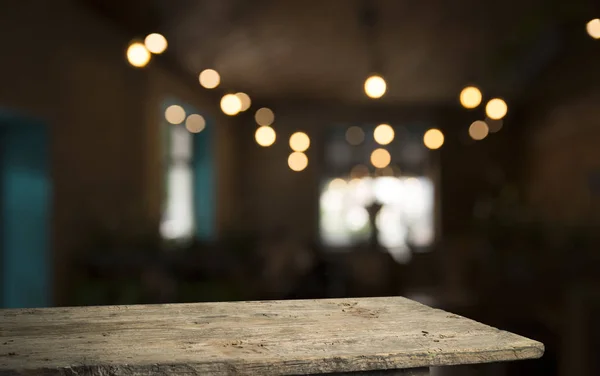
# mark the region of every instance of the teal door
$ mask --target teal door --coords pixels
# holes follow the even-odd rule
[[[50,244],[50,179],[49,175],[48,136],[46,127],[42,124],[23,118],[7,115],[0,112],[0,308],[25,308],[50,306],[50,280],[51,260],[49,256]]]

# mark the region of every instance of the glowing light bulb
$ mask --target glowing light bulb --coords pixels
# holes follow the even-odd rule
[[[139,68],[145,67],[149,62],[151,58],[151,54],[143,43],[135,42],[130,44],[128,48],[126,53],[128,61],[132,66]]]
[[[380,124],[375,128],[374,133],[374,138],[377,143],[381,145],[386,145],[392,142],[394,138],[395,133],[393,129],[390,125],[386,124]]]
[[[174,125],[176,125],[180,124],[186,119],[186,115],[185,111],[181,106],[177,105],[171,105],[166,109],[165,114],[165,119],[170,123]]]
[[[444,143],[444,136],[442,132],[438,129],[432,128],[427,131],[424,135],[423,140],[425,146],[430,149],[433,150],[439,149]]]
[[[232,116],[236,115],[240,112],[242,107],[242,103],[240,99],[234,94],[227,94],[222,97],[220,104],[222,111],[227,115]]]
[[[463,89],[460,94],[460,102],[463,107],[468,109],[472,109],[477,107],[481,104],[482,98],[482,94],[478,87],[470,86]]]
[[[478,121],[473,122],[470,126],[468,131],[471,138],[475,140],[482,140],[487,137],[489,133],[489,128],[485,121],[478,120]]]
[[[289,144],[291,149],[297,152],[303,152],[307,150],[309,148],[310,144],[310,139],[308,135],[306,133],[302,132],[296,132],[290,137]]]
[[[273,128],[269,126],[261,126],[256,130],[255,135],[255,139],[258,145],[265,147],[271,146],[275,142],[276,138],[276,134]]]
[[[197,114],[193,114],[188,116],[185,122],[186,129],[190,132],[193,133],[198,133],[205,129],[206,124],[205,120],[201,115]]]
[[[600,19],[597,18],[590,21],[586,24],[586,28],[587,32],[592,38],[596,39],[600,39]]]
[[[379,168],[384,168],[388,166],[390,164],[391,160],[391,156],[389,152],[386,150],[381,148],[373,151],[370,157],[371,162],[374,167]]]
[[[308,159],[306,155],[304,153],[300,152],[294,152],[292,153],[291,153],[288,159],[288,166],[294,171],[298,172],[303,170],[307,167],[308,163]]]
[[[156,54],[162,54],[167,48],[168,44],[166,38],[162,35],[157,33],[153,33],[146,36],[144,42],[145,46],[151,53]]]
[[[506,115],[508,110],[507,105],[505,101],[499,98],[494,98],[489,101],[486,106],[486,114],[490,119],[497,120],[502,119]]]
[[[376,99],[381,97],[385,94],[387,87],[385,80],[380,76],[374,75],[367,78],[364,84],[364,89],[367,96],[371,98]]]
[[[242,112],[243,112],[249,109],[251,105],[251,100],[248,94],[241,92],[239,92],[235,94],[240,100],[242,104],[241,111]]]
[[[268,108],[264,107],[257,110],[255,114],[255,119],[257,124],[264,126],[268,126],[274,123],[274,115],[273,111]]]
[[[201,85],[205,88],[209,89],[213,89],[217,87],[220,83],[220,76],[218,72],[212,69],[206,69],[200,73],[199,77],[199,81]]]

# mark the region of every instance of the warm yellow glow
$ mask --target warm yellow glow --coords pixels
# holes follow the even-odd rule
[[[364,84],[364,88],[365,92],[368,97],[376,99],[381,97],[385,94],[387,87],[385,80],[380,76],[374,75],[367,78]]]
[[[391,156],[390,154],[387,150],[380,148],[373,151],[370,157],[371,162],[375,168],[384,168],[386,167],[390,164],[391,160]]]
[[[271,146],[275,142],[276,138],[276,134],[273,128],[269,126],[261,126],[256,130],[255,135],[255,139],[258,145],[265,147]]]
[[[460,94],[460,102],[462,106],[468,109],[473,109],[480,105],[482,100],[482,94],[478,87],[470,86],[463,89]]]
[[[600,19],[596,18],[588,22],[586,26],[587,33],[593,38],[596,39],[600,39]]]
[[[374,133],[374,137],[375,141],[381,145],[386,145],[392,142],[394,138],[395,134],[393,129],[390,125],[386,124],[380,124],[375,128]]]
[[[347,142],[351,145],[356,146],[362,143],[364,140],[365,135],[364,132],[360,127],[356,126],[351,126],[346,132],[346,138]]]
[[[140,68],[146,66],[149,62],[151,58],[151,54],[143,44],[138,42],[133,42],[135,43],[130,44],[127,50],[127,57],[128,61],[132,66]]]
[[[288,159],[288,166],[294,171],[301,171],[305,169],[307,167],[308,163],[308,159],[306,155],[304,153],[300,152],[294,152],[292,153],[291,153]]]
[[[218,72],[212,69],[207,69],[203,71],[202,71],[199,76],[199,81],[201,85],[205,88],[209,89],[213,89],[217,87],[220,83],[220,76]]]
[[[329,189],[340,189],[344,188],[347,184],[347,183],[344,179],[338,178],[331,180],[328,186]]]
[[[251,100],[247,93],[239,92],[235,94],[239,99],[240,100],[242,105],[241,110],[242,112],[247,110],[250,108],[251,104]]]
[[[153,33],[148,35],[145,39],[144,43],[146,48],[153,54],[162,54],[167,48],[168,44],[166,38],[162,35],[157,33]]]
[[[483,140],[489,134],[489,130],[488,125],[483,121],[479,120],[474,122],[470,125],[469,130],[470,131],[468,131],[471,138],[475,140]]]
[[[273,111],[268,108],[264,107],[266,108],[261,108],[256,111],[255,116],[256,123],[263,126],[268,126],[274,123],[274,115]]]
[[[369,170],[367,166],[360,164],[353,167],[350,173],[351,178],[361,178],[369,175]]]
[[[181,106],[177,105],[171,105],[166,109],[165,113],[165,117],[168,122],[175,125],[180,124],[186,119],[186,115],[185,111]]]
[[[424,134],[423,141],[426,147],[432,150],[439,149],[444,143],[444,136],[442,132],[438,129],[434,128],[430,129]]]
[[[185,124],[187,130],[192,133],[198,133],[205,129],[206,124],[205,120],[201,115],[197,114],[192,114],[187,117]]]
[[[502,119],[507,113],[508,108],[506,102],[503,100],[498,98],[494,98],[487,103],[486,108],[486,114],[490,119],[497,120]]]
[[[289,144],[291,149],[297,152],[303,152],[307,150],[309,148],[310,144],[310,139],[308,135],[306,133],[302,132],[296,132],[290,137]]]
[[[222,111],[227,115],[231,116],[236,115],[240,112],[242,107],[242,103],[240,99],[234,94],[227,94],[222,97],[220,104]]]

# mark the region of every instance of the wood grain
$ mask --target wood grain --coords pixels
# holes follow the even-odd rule
[[[543,353],[543,344],[399,297],[383,298],[308,300],[92,307],[0,310],[0,375],[32,374],[55,375],[146,375],[150,374],[217,375],[286,375],[397,369],[516,360],[540,357]]]

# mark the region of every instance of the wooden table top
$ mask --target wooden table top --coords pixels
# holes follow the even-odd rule
[[[496,362],[541,357],[544,349],[541,343],[400,297],[375,298],[271,301],[92,307],[0,310],[0,375],[30,374],[59,375],[139,375],[153,373],[217,374],[280,375],[335,372],[344,372]]]

